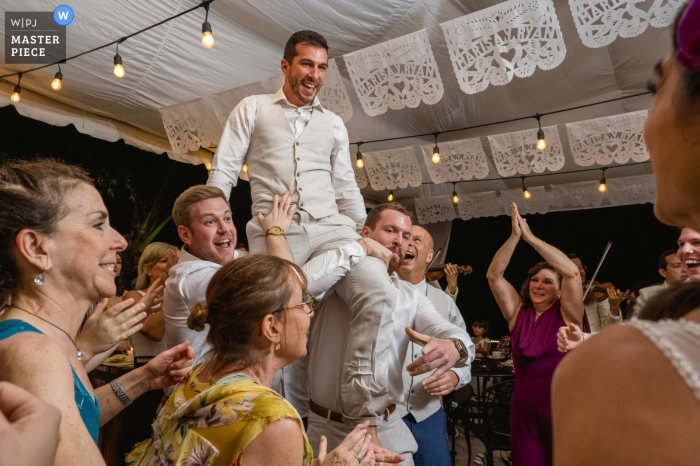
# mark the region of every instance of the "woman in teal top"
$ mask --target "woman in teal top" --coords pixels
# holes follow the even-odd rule
[[[116,253],[126,247],[126,241],[109,226],[107,211],[91,180],[82,169],[48,160],[37,162],[19,162],[0,169],[0,304],[0,363],[0,380],[14,383],[61,410],[60,439],[54,465],[105,464],[96,444],[98,429],[145,391],[173,385],[186,375],[192,363],[193,351],[186,342],[158,355],[145,366],[134,370],[116,380],[113,386],[107,385],[93,391],[81,360],[84,356],[75,340],[87,310],[92,303],[115,294],[113,267],[116,261]],[[134,303],[128,300],[106,312],[116,313]],[[124,321],[124,329],[134,326]]]

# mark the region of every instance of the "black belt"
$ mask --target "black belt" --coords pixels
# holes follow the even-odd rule
[[[324,418],[329,419],[336,422],[343,422],[343,417],[341,413],[335,412],[322,407],[311,400],[310,401],[310,407],[311,411],[320,416]],[[385,409],[384,414],[384,420],[386,421],[390,415],[394,412],[396,408],[396,404],[391,404]]]

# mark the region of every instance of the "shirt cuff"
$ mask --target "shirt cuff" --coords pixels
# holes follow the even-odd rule
[[[458,390],[468,384],[471,380],[471,367],[469,366],[459,368],[455,367],[451,369],[459,378],[457,385],[455,385],[454,390]]]
[[[459,290],[459,289],[457,286],[454,294],[451,294],[449,291],[449,284],[448,286],[445,290],[445,293],[449,296],[456,302],[456,300]]]
[[[337,249],[338,254],[337,257],[325,267],[323,269],[312,275],[312,279],[315,281],[327,275],[337,268],[342,268],[349,271],[351,267],[355,265],[365,258],[366,254],[363,247],[356,241],[354,241]]]

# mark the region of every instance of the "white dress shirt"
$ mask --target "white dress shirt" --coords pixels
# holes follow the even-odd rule
[[[228,118],[210,170],[207,185],[218,186],[224,193],[227,199],[230,195],[232,186],[236,184],[246,156],[255,125],[258,96],[249,96],[242,100],[234,109]],[[341,118],[333,113],[334,150],[329,154],[332,168],[331,179],[339,211],[356,222],[356,228],[361,231],[366,215],[363,199],[356,182],[349,152],[349,140],[347,130]],[[315,98],[312,106],[296,107],[287,100],[281,87],[274,96],[273,103],[279,102],[284,113],[296,138],[300,136],[306,127],[315,108],[321,106],[319,99]],[[293,201],[297,202],[300,196],[295,188],[291,193]]]
[[[438,289],[439,289],[449,296],[452,300],[456,303],[457,296],[459,291],[459,289],[457,286],[454,294],[449,293],[449,287],[444,290],[441,287],[438,281],[436,280],[434,281],[430,281],[426,283]]]
[[[633,317],[636,318],[640,315],[643,308],[650,299],[657,294],[662,291],[670,287],[667,281],[665,281],[659,285],[655,285],[643,288],[639,290],[639,295],[634,305],[634,313]]]
[[[404,369],[402,373],[404,388],[403,402],[401,403],[402,417],[410,412],[419,423],[439,410],[441,406],[440,397],[430,395],[422,386],[422,381],[433,373],[433,371],[412,378],[405,368],[412,362],[422,356],[422,346],[412,342],[408,346],[408,351],[406,359],[403,365]],[[444,299],[448,315],[448,319],[450,323],[466,331],[466,325],[461,314],[450,294],[444,291],[440,297]],[[470,339],[470,344],[467,348],[470,354],[469,365],[462,367],[456,367],[452,369],[458,377],[458,382],[454,390],[461,388],[471,381],[471,369],[470,365],[475,355],[475,348]],[[415,285],[405,282],[409,286],[414,287],[420,295],[426,296],[426,279]]]
[[[205,330],[200,332],[187,328],[187,321],[191,307],[198,302],[206,303],[206,290],[213,275],[220,269],[222,265],[196,258],[184,247],[181,252],[178,263],[171,268],[165,284],[164,301],[164,317],[168,349],[188,340],[195,353],[195,364],[200,363],[211,348],[206,339],[210,326],[205,324]],[[315,297],[320,297],[339,280],[344,276],[346,271],[366,255],[361,245],[356,241],[335,249],[308,261],[302,268],[306,275],[308,282],[307,291]],[[247,255],[246,251],[234,251],[234,260]]]
[[[474,346],[466,331],[447,321],[436,311],[435,307],[426,296],[409,283],[402,280],[394,273],[390,278],[397,292],[395,308],[393,314],[393,342],[390,349],[388,381],[389,404],[400,404],[403,399],[404,387],[402,373],[409,343],[409,338],[405,331],[405,327],[409,327],[420,333],[436,338],[459,338],[469,353],[467,361],[460,363],[458,367],[468,366],[474,358]],[[342,409],[341,386],[342,363],[344,359],[348,333],[350,325],[348,305],[334,292],[328,299],[327,305],[323,309],[314,319],[310,342],[309,385],[311,398],[314,402],[327,409],[347,415]],[[382,412],[385,407],[374,407],[362,411]],[[350,396],[358,395],[358,403],[363,394],[351,392]],[[347,405],[353,405],[353,400],[345,400]],[[353,422],[349,417],[346,422]]]
[[[601,302],[591,301],[585,302],[584,306],[589,322],[591,333],[597,333],[605,327],[612,324],[622,322],[622,311],[620,310],[617,316],[612,315],[610,309],[610,305],[607,298]]]

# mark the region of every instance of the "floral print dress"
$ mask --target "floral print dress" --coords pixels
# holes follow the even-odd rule
[[[246,373],[233,373],[212,384],[201,383],[196,376],[205,365],[201,364],[193,369],[177,387],[161,410],[153,425],[153,434],[151,439],[138,444],[126,458],[128,466],[218,466],[230,465],[240,466],[242,452],[268,425],[281,418],[290,418],[298,421],[304,440],[303,466],[311,466],[313,458],[313,453],[302,424],[300,416],[290,404],[273,390],[254,382]]]

